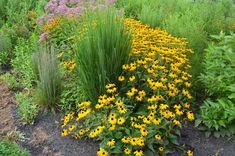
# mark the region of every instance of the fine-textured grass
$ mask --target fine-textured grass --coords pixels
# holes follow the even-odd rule
[[[77,51],[76,51],[78,66],[78,71],[82,86],[87,97],[92,100],[96,99],[98,95],[102,94],[104,91],[104,87],[106,83],[112,81],[120,75],[122,71],[121,68],[128,60],[131,49],[131,37],[129,31],[125,30],[123,21],[117,17],[116,13],[112,10],[107,10],[91,13],[87,13],[84,20],[85,34],[81,37],[81,41],[77,45]]]
[[[53,49],[51,48],[41,48],[33,57],[35,64],[35,74],[38,75],[37,92],[37,97],[39,104],[43,105],[47,107],[52,108],[54,107],[57,101],[60,94],[61,88],[61,83],[60,70],[59,70],[57,57]]]

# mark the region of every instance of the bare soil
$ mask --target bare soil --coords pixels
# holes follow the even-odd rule
[[[0,139],[9,132],[10,132],[16,129],[22,133],[26,139],[18,142],[21,146],[29,150],[32,156],[96,156],[96,152],[98,148],[98,143],[88,139],[86,140],[75,140],[69,137],[60,137],[60,119],[63,114],[41,113],[40,114],[33,125],[23,125],[20,121],[20,119],[17,114],[17,106],[14,101],[14,97],[7,87],[4,83],[0,81]],[[212,137],[206,138],[203,132],[199,131],[190,124],[182,130],[182,136],[180,139],[180,143],[185,145],[186,149],[187,148],[193,149],[195,156],[235,156],[235,138],[219,138],[219,139]],[[169,155],[173,156],[180,156],[183,154],[178,149],[173,153]]]

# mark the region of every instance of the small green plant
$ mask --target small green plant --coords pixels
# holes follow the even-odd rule
[[[18,145],[16,143],[5,140],[0,140],[0,155],[5,156],[30,156],[29,152],[24,149],[23,149]]]
[[[40,105],[43,105],[48,108],[52,108],[52,110],[55,106],[61,91],[61,78],[56,53],[55,53],[53,48],[43,47],[45,48],[40,48],[38,52],[34,54],[33,58],[35,63],[35,76],[36,74],[38,79],[37,86],[37,99]]]
[[[77,111],[76,110],[78,106],[78,103],[86,99],[85,98],[83,94],[81,87],[80,89],[80,83],[73,77],[71,78],[68,79],[70,80],[66,80],[63,86],[63,89],[60,96],[60,100],[59,104],[60,110],[61,108],[63,112],[73,111]]]
[[[85,95],[91,99],[95,100],[99,94],[103,93],[105,84],[110,81],[113,81],[116,76],[120,75],[122,71],[121,69],[123,64],[124,64],[128,61],[131,48],[131,39],[130,32],[125,29],[123,21],[119,18],[117,16],[114,10],[106,10],[98,12],[90,13],[86,14],[84,25],[86,28],[84,35],[81,38],[80,42],[77,42],[77,51],[76,51],[78,66],[78,71],[81,82],[81,86],[84,91]]]
[[[203,105],[200,108],[199,117],[195,122],[195,126],[202,130],[206,131],[206,133],[205,133],[207,137],[211,135],[212,133],[215,137],[226,136],[230,136],[234,134],[235,134],[235,106],[233,102],[227,99],[223,98],[224,99],[217,99],[216,103],[210,100],[205,101]]]
[[[22,93],[17,93],[16,95],[16,99],[19,105],[18,110],[19,115],[21,118],[23,122],[23,123],[28,124],[33,124],[34,120],[38,114],[39,110],[39,109],[38,105],[34,102],[33,98],[28,95],[26,95]]]
[[[0,75],[0,80],[4,81],[7,85],[9,88],[9,89],[14,90],[16,90],[20,87],[18,82],[17,82],[15,78],[11,73],[8,72],[2,75]]]

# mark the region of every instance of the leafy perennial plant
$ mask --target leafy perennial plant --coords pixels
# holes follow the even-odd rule
[[[194,120],[194,115],[190,109],[190,103],[192,96],[188,90],[191,85],[188,81],[192,76],[186,72],[190,67],[188,63],[187,54],[192,51],[186,48],[187,43],[184,39],[176,38],[164,31],[157,28],[153,29],[146,25],[144,25],[140,22],[132,19],[124,19],[126,29],[131,30],[133,37],[132,50],[130,64],[123,64],[123,72],[117,79],[117,83],[110,83],[105,86],[106,90],[106,94],[100,95],[95,105],[89,101],[80,102],[78,113],[72,112],[63,117],[62,131],[61,135],[64,136],[70,135],[77,139],[87,136],[91,138],[95,138],[101,141],[100,149],[96,152],[98,156],[106,156],[109,154],[120,154],[140,156],[147,155],[152,155],[156,153],[163,155],[167,154],[171,146],[177,143],[177,135],[180,135],[180,129],[184,120]],[[186,153],[189,155],[194,155],[190,150]]]

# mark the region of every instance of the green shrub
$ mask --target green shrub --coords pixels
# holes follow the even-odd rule
[[[15,47],[14,51],[14,55],[15,55],[11,62],[15,74],[20,78],[20,82],[23,88],[24,87],[28,87],[26,88],[32,87],[33,83],[35,80],[35,76],[33,70],[32,58],[32,54],[35,52],[38,45],[37,44],[38,39],[36,34],[32,34],[30,38],[28,40],[26,39],[21,39],[23,38],[18,39],[17,45]]]
[[[29,152],[23,149],[21,149],[21,147],[15,143],[14,142],[10,142],[5,140],[0,140],[0,155],[5,156],[30,156]]]
[[[12,76],[12,74],[8,72],[2,75],[0,75],[0,80],[4,81],[7,85],[9,89],[14,90],[16,90],[20,87],[19,84],[14,76],[13,74]]]
[[[195,123],[197,127],[199,126],[201,130],[207,131],[206,132],[206,136],[210,136],[212,133],[215,137],[226,136],[230,136],[234,134],[235,134],[235,109],[234,100],[233,102],[225,98],[221,99],[219,99],[214,102],[210,100],[205,101],[203,105],[200,108],[199,117],[196,121]]]
[[[22,121],[24,122],[22,123],[29,124],[33,124],[34,120],[38,114],[39,109],[38,105],[34,102],[33,98],[28,95],[26,95],[22,93],[17,93],[16,95],[16,99],[19,105],[18,110],[19,116],[20,116]]]
[[[33,56],[35,64],[35,75],[37,75],[38,82],[37,83],[37,99],[39,104],[42,105],[46,106],[48,108],[54,108],[60,94],[61,88],[61,82],[60,71],[58,66],[58,62],[56,54],[53,49],[54,48],[48,47],[44,48],[42,48],[36,53]]]
[[[235,34],[227,35],[223,34],[225,33],[220,33],[220,35],[218,36],[212,36],[212,38],[217,41],[213,44],[209,45],[208,49],[206,49],[205,54],[205,58],[203,64],[203,72],[200,77],[200,80],[209,92],[209,93],[214,95],[217,96],[222,96],[227,94],[227,87],[232,84],[235,84],[235,61],[234,63],[235,57]]]
[[[112,10],[106,10],[102,12],[87,13],[89,14],[86,17],[84,25],[87,25],[85,35],[81,37],[81,41],[77,42],[77,51],[76,51],[78,66],[78,71],[81,82],[82,87],[86,96],[91,99],[96,99],[98,95],[104,92],[104,87],[107,82],[115,80],[113,79],[122,73],[121,68],[128,60],[131,49],[131,38],[130,34],[124,27],[124,23],[117,17],[116,13]]]
[[[210,45],[208,49],[206,49],[205,55],[205,59],[203,65],[203,72],[200,77],[200,80],[205,86],[207,90],[213,98],[215,100],[209,100],[205,101],[203,105],[200,107],[200,111],[199,116],[196,122],[196,126],[200,125],[201,129],[207,131],[208,137],[212,132],[216,137],[235,134],[235,60],[235,34],[227,35],[220,33],[220,35],[212,37],[217,41],[215,43]]]

